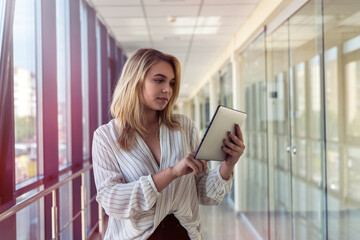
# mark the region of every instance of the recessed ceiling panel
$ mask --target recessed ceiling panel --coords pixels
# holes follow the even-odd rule
[[[261,1],[259,0],[220,0],[222,1],[216,0],[204,0],[204,5],[215,4],[227,5],[230,4],[256,4]]]
[[[254,4],[245,4],[243,5],[206,5],[202,7],[200,15],[201,16],[248,16],[254,9],[256,5]]]
[[[151,17],[147,19],[150,26],[165,26],[169,27],[180,26],[194,26],[196,22],[196,17],[179,17],[171,18],[171,19],[167,17]]]
[[[141,6],[141,4],[140,0],[91,0],[91,1],[94,5],[99,7],[102,6]]]
[[[161,5],[159,6],[168,5],[172,6],[191,5],[196,5],[201,3],[201,0],[143,0],[144,4],[147,5]]]
[[[114,27],[137,27],[141,26],[144,27],[146,26],[146,22],[144,18],[106,18],[105,20],[109,26]]]
[[[197,16],[199,6],[195,5],[196,6],[178,6],[174,7],[166,6],[145,6],[145,9],[147,17],[163,17],[174,16],[178,17],[193,16]]]
[[[144,17],[143,14],[142,8],[139,6],[129,6],[125,7],[111,6],[108,6],[104,7],[97,7],[98,12],[105,18],[117,17],[117,18],[136,17]]]

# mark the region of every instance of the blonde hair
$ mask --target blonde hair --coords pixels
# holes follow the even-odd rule
[[[143,136],[147,133],[147,129],[144,126],[143,117],[142,94],[145,76],[153,65],[161,61],[168,62],[173,67],[175,78],[172,95],[165,109],[159,113],[161,124],[165,124],[170,130],[181,130],[180,124],[173,119],[173,109],[179,93],[181,77],[181,65],[178,59],[171,55],[166,54],[154,49],[139,49],[128,59],[123,69],[119,80],[114,91],[110,110],[113,117],[117,119],[120,129],[120,134],[118,138],[118,143],[123,150],[130,151],[134,144],[136,137],[136,132]]]

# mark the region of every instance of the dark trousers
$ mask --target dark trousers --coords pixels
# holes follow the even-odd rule
[[[149,240],[190,240],[187,231],[180,223],[176,217],[172,214],[170,214],[165,217],[153,233],[148,239]]]

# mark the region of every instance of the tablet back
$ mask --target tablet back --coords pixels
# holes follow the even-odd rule
[[[223,161],[226,157],[226,153],[222,150],[223,142],[223,138],[229,139],[227,135],[228,131],[235,133],[235,124],[237,123],[241,128],[246,118],[246,113],[219,105],[205,133],[195,154],[196,159],[206,160],[210,160]]]

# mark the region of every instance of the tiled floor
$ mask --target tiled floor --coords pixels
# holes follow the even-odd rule
[[[225,198],[223,202],[220,206],[200,206],[201,225],[202,225],[203,234],[206,240],[256,240],[261,239],[256,233],[251,231],[251,226],[245,218],[240,216],[236,216],[236,214],[229,205],[227,200]]]

